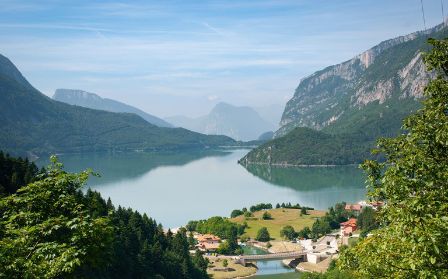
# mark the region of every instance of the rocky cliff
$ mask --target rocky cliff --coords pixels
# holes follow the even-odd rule
[[[319,130],[324,130],[329,126],[342,127],[350,126],[347,122],[353,120],[353,115],[363,110],[369,105],[373,105],[378,108],[370,112],[366,111],[365,120],[369,120],[373,117],[381,117],[380,110],[386,108],[400,110],[400,101],[391,103],[392,99],[397,100],[415,101],[422,96],[422,92],[431,75],[426,71],[423,61],[421,52],[426,48],[426,40],[429,36],[436,37],[441,37],[447,34],[447,30],[444,25],[439,25],[426,31],[418,32],[385,41],[347,61],[326,68],[302,79],[293,97],[286,105],[280,124],[281,128],[276,132],[276,137],[284,135],[296,127],[307,127]],[[333,132],[338,132],[335,128],[327,128]],[[348,132],[345,130],[340,130],[339,132]],[[377,114],[371,115],[376,110]]]

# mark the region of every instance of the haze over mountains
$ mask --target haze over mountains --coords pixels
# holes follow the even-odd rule
[[[150,124],[142,118],[134,114],[128,113],[116,113],[70,105],[50,99],[34,88],[22,75],[10,60],[0,54],[0,102],[2,106],[0,110],[0,150],[14,154],[25,155],[33,155],[53,153],[105,151],[162,150],[197,148],[235,144],[233,139],[223,136],[207,136],[180,128],[163,128]]]
[[[154,125],[161,127],[174,127],[162,119],[134,107],[118,101],[106,98],[103,98],[94,93],[87,92],[82,90],[70,89],[57,89],[54,94],[52,98],[55,100],[63,102],[68,104],[80,106],[93,109],[102,110],[113,112],[121,112],[134,113],[138,115],[148,122]]]
[[[210,135],[225,135],[237,140],[248,141],[258,139],[263,133],[276,130],[278,126],[278,122],[280,115],[280,110],[278,105],[273,105],[268,107],[260,108],[262,113],[269,121],[261,117],[259,113],[253,108],[245,106],[235,106],[221,102],[216,105],[207,115],[197,118],[191,118],[183,116],[176,116],[164,118],[169,122],[178,127],[182,127],[194,131]]]
[[[348,61],[321,70],[302,80],[296,90],[294,96],[287,104],[281,120],[282,127],[275,134],[276,139],[255,149],[242,159],[242,163],[299,164],[342,164],[359,163],[369,155],[369,151],[378,137],[395,135],[399,133],[403,118],[419,107],[419,100],[422,96],[424,88],[433,74],[426,71],[421,52],[428,49],[427,37],[442,38],[448,35],[446,24],[441,24],[424,32],[418,32],[385,41]]]

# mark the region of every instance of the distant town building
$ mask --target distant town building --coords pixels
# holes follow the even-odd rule
[[[360,201],[360,203],[356,204],[347,204],[346,203],[345,210],[350,211],[354,211],[360,213],[363,207],[363,206]]]
[[[221,239],[217,236],[210,234],[199,235],[201,234],[195,236],[196,239],[198,243],[196,246],[199,250],[207,252],[215,252],[218,248],[221,242]]]
[[[347,221],[342,223],[340,223],[341,233],[342,236],[348,236],[354,232],[357,228],[357,221],[355,218],[351,218]]]

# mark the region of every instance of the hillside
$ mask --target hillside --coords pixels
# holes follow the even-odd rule
[[[172,125],[161,119],[153,115],[147,113],[139,109],[121,102],[114,100],[106,98],[101,97],[96,94],[80,90],[68,89],[57,89],[54,94],[52,98],[55,100],[69,104],[74,105],[80,106],[93,109],[102,110],[113,112],[120,112],[133,113],[138,115],[148,122],[154,125],[161,127],[173,127]]]
[[[23,154],[23,155],[72,152],[143,150],[160,150],[198,148],[230,144],[235,143],[232,139],[222,136],[208,136],[182,129],[162,128],[150,124],[135,114],[106,112],[70,105],[50,99],[31,86],[9,59],[0,55],[0,103],[2,107],[0,111],[0,149],[13,154]]]
[[[385,41],[348,61],[323,69],[302,80],[297,88],[293,97],[286,105],[282,118],[281,127],[275,134],[275,139],[250,152],[241,162],[246,163],[295,164],[340,164],[359,163],[369,156],[369,150],[374,147],[376,139],[383,136],[389,137],[399,133],[402,121],[409,114],[419,108],[419,103],[425,86],[433,74],[426,71],[422,57],[422,51],[428,50],[427,37],[439,38],[448,36],[447,28],[443,24],[424,32],[419,32]]]
[[[182,116],[178,116],[166,118],[166,120],[176,126],[181,127],[205,134],[214,135],[225,135],[235,139],[244,141],[255,140],[262,134],[266,132],[275,129],[275,125],[267,122],[252,108],[248,107],[241,107],[235,106],[225,103],[218,103],[207,115],[197,118],[190,118]]]

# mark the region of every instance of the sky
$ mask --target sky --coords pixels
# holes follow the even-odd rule
[[[425,29],[419,0],[282,0],[146,1],[68,1],[22,1],[0,0],[0,54],[7,56],[33,85],[43,93],[51,97],[57,88],[81,89],[130,104],[161,117],[180,115],[195,117],[205,114],[218,102],[260,107],[276,104],[284,105],[294,92],[301,79],[324,67],[345,61],[387,39]],[[448,0],[423,0],[427,28],[442,23],[442,2],[448,15]]]

